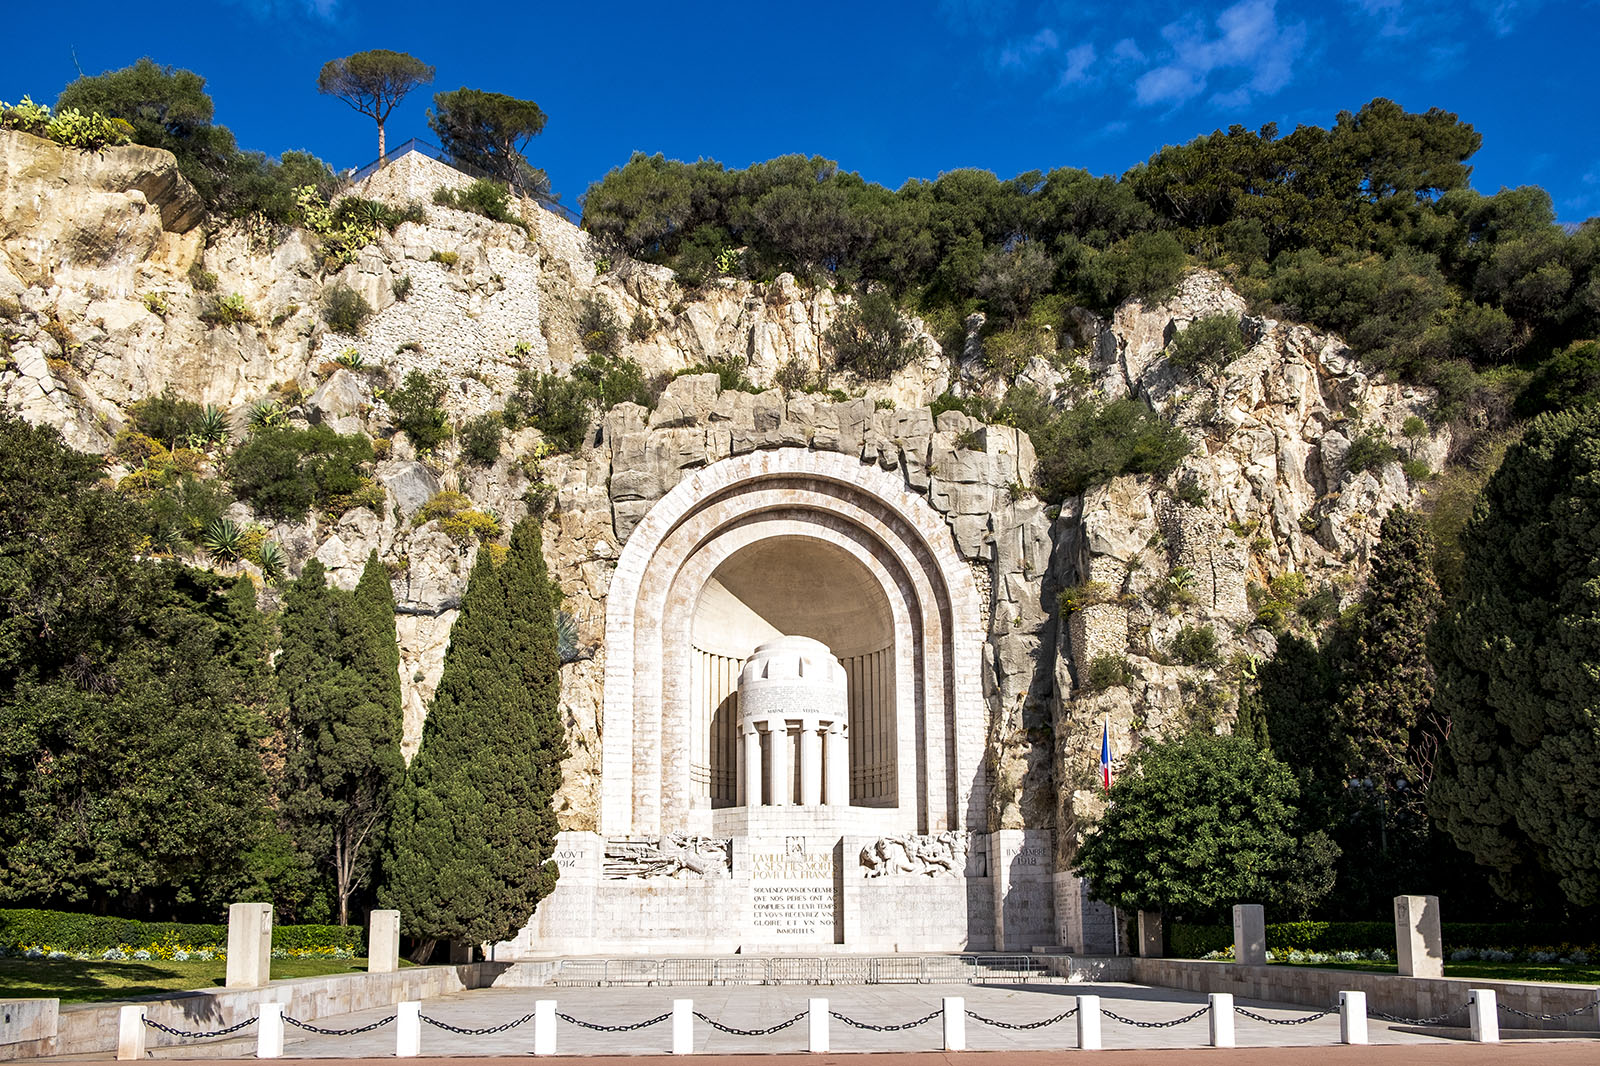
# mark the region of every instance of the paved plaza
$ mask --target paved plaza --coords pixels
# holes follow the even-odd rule
[[[899,1025],[937,1011],[944,996],[963,996],[967,1009],[995,1021],[1018,1024],[1042,1021],[1074,1008],[1077,995],[1100,995],[1102,1009],[1141,1022],[1169,1021],[1205,1006],[1204,995],[1124,984],[1064,984],[1020,987],[952,985],[794,986],[689,986],[637,988],[554,988],[469,991],[423,1003],[424,1017],[465,1029],[491,1028],[533,1013],[535,1000],[554,998],[560,1013],[601,1026],[634,1023],[669,1013],[674,999],[693,999],[694,1010],[730,1027],[748,1030],[767,1028],[806,1012],[809,997],[826,997],[831,1010],[868,1025]],[[558,1025],[558,1055],[665,1054],[670,1048],[670,1019],[643,1029],[619,1033],[594,1031],[562,1020]],[[941,1018],[908,1030],[886,1032],[863,1030],[832,1018],[829,1043],[833,1053],[938,1051],[941,1046]],[[294,1058],[360,1058],[393,1056],[396,1032],[392,1023],[370,1032],[351,1036],[323,1036],[288,1027],[284,1056]],[[1034,1030],[1005,1029],[967,1018],[968,1051],[1057,1050],[1076,1047],[1076,1021],[1072,1017]],[[481,1037],[454,1034],[423,1022],[423,1056],[527,1055],[532,1050],[532,1021],[505,1032]],[[1206,1047],[1208,1020],[1205,1015],[1171,1028],[1141,1028],[1102,1018],[1103,1045],[1108,1050]],[[694,1052],[709,1054],[764,1054],[806,1051],[805,1018],[783,1030],[763,1037],[723,1033],[697,1019]],[[1336,1045],[1340,1036],[1337,1013],[1300,1025],[1273,1025],[1237,1016],[1238,1046]],[[1369,1022],[1374,1044],[1456,1043],[1465,1030],[1421,1030],[1374,1021]],[[317,1020],[322,1029],[347,1029],[366,1025],[394,1013],[390,1007]],[[1276,1019],[1300,1018],[1314,1012],[1306,1008],[1240,1000],[1237,1005]]]

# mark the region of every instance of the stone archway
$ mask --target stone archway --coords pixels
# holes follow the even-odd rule
[[[726,459],[693,473],[657,502],[634,530],[619,559],[607,602],[601,833],[607,836],[647,836],[668,832],[711,832],[716,826],[709,794],[697,779],[706,691],[694,668],[696,613],[741,560],[784,537],[809,544],[814,563],[849,570],[892,634],[879,683],[894,725],[893,792],[880,807],[850,808],[860,826],[890,833],[986,829],[983,751],[986,716],[980,679],[983,632],[971,571],[959,558],[947,522],[899,477],[848,456],[782,447]],[[816,612],[798,625],[825,625]],[[839,581],[817,585],[839,595]]]

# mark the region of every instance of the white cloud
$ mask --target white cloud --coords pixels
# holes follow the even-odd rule
[[[289,19],[296,20],[307,16],[320,21],[332,21],[338,13],[340,0],[224,0],[230,5],[242,8],[261,19]]]
[[[1060,86],[1068,86],[1088,82],[1090,78],[1090,71],[1097,57],[1096,49],[1092,43],[1086,43],[1074,47],[1066,52],[1067,64],[1060,78]]]
[[[1054,31],[1047,27],[1037,31],[1030,39],[1009,43],[1000,53],[999,63],[1002,68],[1029,69],[1042,58],[1056,51],[1059,46],[1059,40]]]
[[[1160,57],[1160,65],[1148,70],[1135,81],[1136,99],[1143,106],[1180,105],[1204,92],[1213,76],[1232,73],[1244,78],[1214,98],[1231,106],[1238,106],[1256,94],[1272,94],[1285,86],[1293,76],[1294,64],[1306,44],[1306,31],[1303,23],[1279,24],[1273,0],[1240,0],[1217,16],[1214,36],[1201,21],[1191,18],[1170,23],[1160,31],[1169,46]]]
[[[1504,36],[1516,28],[1516,24],[1525,16],[1530,16],[1543,6],[1543,0],[1472,0],[1472,5],[1487,21],[1490,27],[1497,36]]]
[[[1123,38],[1114,44],[1111,55],[1120,64],[1132,64],[1143,65],[1146,61],[1146,57],[1132,38]]]

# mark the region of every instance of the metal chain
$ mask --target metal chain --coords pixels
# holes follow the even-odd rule
[[[419,1014],[420,1020],[439,1029],[455,1034],[467,1036],[483,1036],[496,1034],[510,1030],[526,1023],[535,1018],[534,1014],[530,1013],[516,1020],[496,1026],[479,1029],[472,1029],[459,1027],[428,1016]]]
[[[1499,1008],[1517,1017],[1549,1022],[1579,1016],[1593,1012],[1600,1003],[1600,997],[1590,1003],[1568,1011],[1556,1013],[1536,1013],[1522,1011],[1501,1003]]]
[[[985,1024],[1001,1029],[1014,1030],[1034,1030],[1058,1023],[1077,1014],[1079,1009],[1075,1007],[1060,1014],[1044,1020],[1029,1023],[1010,1023],[983,1016],[969,1009],[964,1010],[967,1016]]]
[[[144,1022],[147,1027],[181,1038],[192,1039],[208,1039],[222,1036],[236,1032],[256,1022],[258,1018],[252,1017],[248,1018],[231,1026],[217,1030],[204,1032],[183,1030],[162,1024],[145,1017]]]
[[[1390,1023],[1417,1026],[1437,1026],[1456,1015],[1468,1010],[1470,1003],[1466,1003],[1448,1012],[1431,1018],[1421,1019],[1408,1018],[1392,1015],[1379,1011],[1369,1009],[1369,1015]]]
[[[693,1016],[719,1031],[732,1035],[749,1037],[766,1036],[780,1031],[789,1028],[808,1016],[809,1012],[803,1012],[785,1021],[763,1029],[745,1030],[723,1024],[696,1010]]]
[[[894,1032],[908,1030],[924,1024],[943,1014],[942,1007],[914,1021],[896,1025],[878,1025],[856,1021],[836,1011],[829,1010],[830,1016],[856,1028],[876,1032]]]
[[[1174,1020],[1159,1022],[1146,1022],[1124,1017],[1108,1010],[1102,1009],[1101,1013],[1115,1021],[1138,1028],[1151,1029],[1168,1028],[1183,1024],[1196,1019],[1208,1013],[1211,1008],[1207,1005],[1186,1016]]]
[[[669,1019],[673,1014],[669,1011],[653,1018],[639,1023],[615,1025],[605,1025],[587,1022],[561,1012],[556,1013],[556,1018],[584,1028],[599,1032],[625,1032],[643,1029]]]
[[[348,1036],[361,1034],[375,1030],[396,1021],[396,1015],[391,1015],[380,1020],[366,1025],[347,1029],[332,1029],[322,1028],[294,1018],[284,1014],[283,1021],[298,1028],[317,1035],[334,1036]]]
[[[1261,1015],[1242,1007],[1234,1007],[1237,1013],[1247,1018],[1273,1025],[1285,1026],[1305,1024],[1328,1016],[1337,1012],[1338,1008],[1333,1008],[1317,1013],[1297,1018],[1284,1019],[1272,1018]]]

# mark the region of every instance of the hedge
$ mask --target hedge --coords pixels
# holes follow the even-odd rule
[[[99,952],[124,944],[140,947],[168,940],[195,947],[226,947],[228,927],[224,924],[148,922],[112,917],[32,909],[0,909],[0,949],[11,951],[22,945],[47,945],[61,950]],[[288,949],[345,948],[360,956],[365,951],[365,930],[358,926],[297,925],[273,925],[273,947]]]
[[[1373,949],[1396,950],[1394,927],[1391,922],[1336,922],[1306,921],[1268,924],[1265,930],[1268,950],[1291,949],[1330,952],[1346,950],[1369,951]],[[1494,923],[1444,923],[1441,928],[1445,951],[1466,947],[1515,949],[1538,945],[1551,945],[1587,938],[1586,933],[1563,924],[1520,922]],[[1173,958],[1199,958],[1211,952],[1228,950],[1232,944],[1232,929],[1228,926],[1194,925],[1174,923],[1168,934],[1168,948]]]

